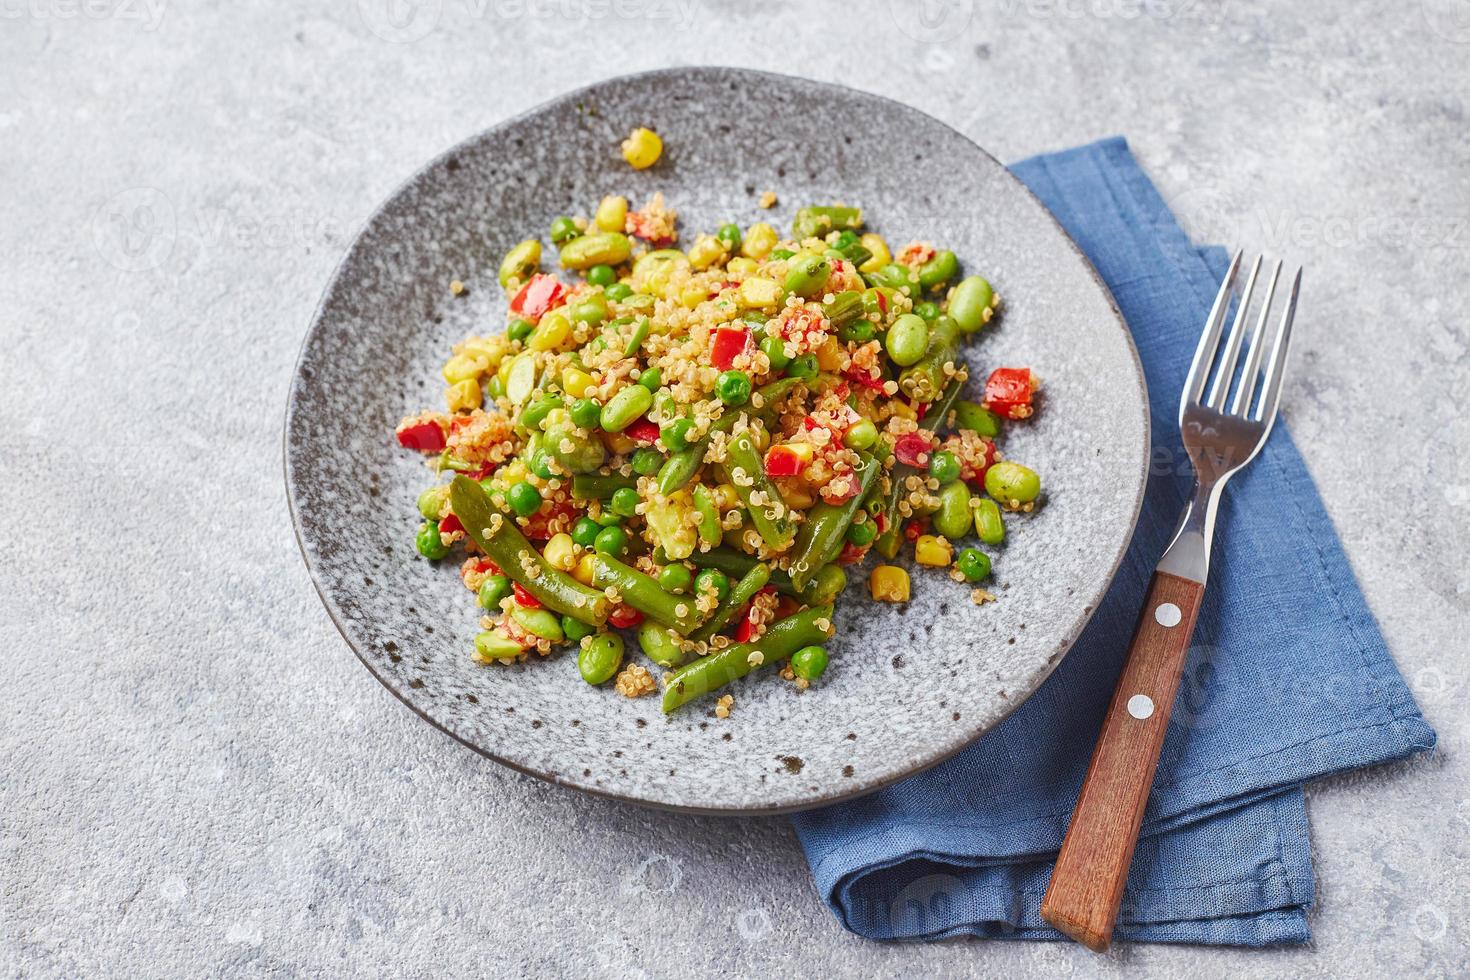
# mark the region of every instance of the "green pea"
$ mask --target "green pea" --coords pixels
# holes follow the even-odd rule
[[[821,372],[815,354],[805,354],[792,359],[786,371],[788,377],[800,379],[808,379],[815,378]]]
[[[912,269],[897,262],[887,264],[866,276],[872,286],[886,287],[908,296],[915,297],[919,296],[920,286],[918,278]]]
[[[424,557],[431,560],[438,560],[444,558],[450,550],[448,546],[442,543],[438,523],[434,521],[426,521],[419,526],[415,539],[415,545],[418,552]]]
[[[658,571],[657,580],[661,588],[672,593],[681,593],[686,591],[692,583],[692,575],[687,566],[681,563],[666,564]]]
[[[728,223],[719,228],[716,233],[716,238],[722,242],[732,252],[739,249],[742,243],[742,233],[738,224]]]
[[[752,388],[750,378],[745,372],[737,370],[727,370],[718,377],[716,384],[716,392],[721,401],[730,406],[735,407],[745,404],[751,396]]]
[[[594,399],[584,398],[574,402],[570,412],[571,419],[576,426],[585,429],[594,429],[600,424],[601,407]]]
[[[942,483],[948,483],[957,479],[961,468],[958,460],[953,453],[947,450],[938,450],[931,455],[929,469],[930,474]]]
[[[626,520],[622,515],[616,513],[609,508],[604,508],[597,516],[593,518],[600,528],[619,526]]]
[[[501,288],[508,288],[512,280],[524,282],[534,273],[539,265],[542,253],[542,245],[538,239],[528,239],[517,244],[506,253],[499,267],[498,277]]]
[[[530,516],[538,511],[542,502],[542,495],[536,487],[527,481],[511,485],[507,493],[507,500],[512,510],[519,516]]]
[[[489,610],[498,609],[502,600],[511,595],[513,590],[512,585],[508,577],[504,575],[489,575],[484,578],[478,591],[478,601],[481,607]]]
[[[932,518],[934,529],[950,540],[957,540],[966,536],[971,529],[972,521],[970,506],[971,493],[967,485],[961,481],[955,480],[942,485],[938,493],[939,505]]]
[[[578,654],[578,669],[581,676],[588,684],[599,685],[613,678],[618,672],[622,664],[625,648],[622,638],[614,633],[600,633],[584,642]]]
[[[566,216],[562,216],[555,219],[550,225],[550,237],[553,243],[559,245],[579,236],[581,232],[572,218]]]
[[[999,461],[990,466],[985,475],[985,489],[1004,509],[1017,510],[1036,499],[1040,490],[1040,480],[1036,472],[1020,464],[1008,461]]]
[[[849,526],[846,533],[846,538],[848,542],[857,547],[865,547],[871,544],[877,536],[876,525],[874,521],[869,520],[859,523],[854,523]]]
[[[646,619],[638,625],[637,634],[639,643],[644,653],[655,663],[664,668],[671,668],[679,666],[688,658],[672,631],[652,620]]]
[[[863,418],[848,428],[843,440],[845,447],[860,451],[869,449],[876,444],[879,435],[876,426],[871,420]]]
[[[979,276],[968,276],[956,287],[949,300],[948,313],[960,327],[962,332],[968,334],[976,331],[986,324],[993,314],[994,292],[988,281]]]
[[[700,594],[712,592],[720,603],[723,603],[728,596],[730,587],[728,578],[725,574],[717,569],[707,568],[701,570],[695,578],[694,583],[695,594]]]
[[[600,232],[581,236],[570,241],[560,248],[560,262],[564,267],[576,270],[584,270],[596,265],[618,265],[626,261],[631,254],[631,243],[627,236],[617,232]]]
[[[568,615],[563,615],[560,620],[561,628],[566,640],[573,643],[578,643],[585,637],[590,636],[596,631],[594,627]]]
[[[925,289],[933,289],[952,279],[958,272],[958,262],[954,252],[947,250],[939,250],[929,261],[923,264],[919,270],[919,279],[921,286]]]
[[[509,659],[517,657],[524,652],[520,644],[501,633],[494,631],[485,631],[476,635],[474,642],[476,650],[484,659]]]
[[[443,485],[426,488],[417,499],[417,506],[420,513],[426,520],[437,520],[443,505],[448,496],[448,487]]]
[[[983,543],[994,546],[1003,543],[1005,536],[1004,521],[998,504],[991,498],[977,496],[972,499],[971,504],[973,522],[978,536]]]
[[[634,294],[631,286],[625,283],[615,282],[605,288],[604,294],[609,301],[616,302],[622,302]]]
[[[606,321],[609,315],[606,299],[601,294],[593,294],[571,308],[570,315],[573,322],[590,324],[596,326]]]
[[[795,675],[808,681],[813,681],[819,679],[825,671],[828,664],[828,655],[823,647],[814,645],[802,648],[792,655],[791,662],[792,671]]]
[[[614,491],[610,501],[610,507],[615,513],[625,517],[635,516],[640,499],[637,489],[629,487],[622,487]]]
[[[792,360],[785,352],[785,344],[779,337],[765,336],[759,343],[759,348],[767,357],[771,365],[772,370],[778,372],[786,368]]]
[[[845,342],[860,343],[865,343],[873,339],[877,331],[876,326],[870,321],[861,318],[843,325],[838,331],[839,338]]]
[[[983,406],[973,402],[960,400],[954,404],[956,428],[973,431],[986,438],[994,438],[999,434],[1000,424],[998,416]]]
[[[627,534],[621,527],[613,526],[608,526],[599,531],[594,542],[594,547],[596,552],[616,557],[620,556],[626,549],[627,545]]]
[[[661,438],[668,450],[672,452],[679,452],[689,447],[689,437],[695,426],[693,420],[685,418],[677,418],[663,424],[660,431]]]
[[[621,389],[611,397],[603,407],[601,413],[601,425],[607,432],[620,432],[646,413],[653,403],[653,393],[640,385],[630,385]]]
[[[532,472],[542,479],[551,479],[557,474],[552,466],[554,456],[544,451],[538,450],[530,456],[528,465]]]
[[[637,449],[632,458],[632,465],[634,472],[640,475],[653,475],[657,473],[664,463],[664,456],[655,449],[646,447]]]
[[[784,283],[786,291],[809,299],[822,293],[830,276],[831,264],[826,258],[810,254],[797,257],[789,264]]]
[[[925,301],[914,304],[912,312],[919,316],[927,322],[931,322],[937,318],[941,312],[937,304],[931,301]]]
[[[604,264],[598,264],[586,271],[586,278],[588,283],[595,286],[608,287],[617,282],[617,274],[612,266]]]
[[[486,394],[492,400],[504,397],[506,393],[505,383],[498,374],[491,376],[486,386]]]
[[[557,425],[547,428],[542,444],[566,470],[572,474],[587,473],[599,468],[606,460],[606,449],[601,440],[595,437],[590,438],[582,436],[575,429]]]
[[[558,618],[555,614],[543,608],[531,608],[514,603],[511,607],[510,615],[517,625],[532,635],[553,642],[562,642],[565,637]]]
[[[574,542],[581,547],[592,548],[598,533],[602,530],[602,526],[588,516],[581,516],[574,524],[570,534]]]
[[[911,366],[924,357],[929,341],[929,328],[923,319],[916,314],[906,313],[897,318],[888,331],[885,337],[885,345],[890,358],[897,364],[904,367]]]
[[[646,388],[651,392],[655,392],[661,385],[661,370],[656,367],[650,367],[642,371],[638,379],[638,384]]]
[[[959,554],[955,566],[968,582],[975,583],[983,580],[991,575],[991,561],[987,555],[975,548],[965,548]]]
[[[535,329],[535,324],[522,318],[515,318],[508,323],[506,331],[508,338],[512,341],[524,342]]]

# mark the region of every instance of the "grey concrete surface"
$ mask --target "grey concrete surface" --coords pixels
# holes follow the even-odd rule
[[[1470,522],[1466,259],[1470,252],[1470,9],[1462,0],[1250,2],[1239,0],[1018,0],[942,6],[615,0],[425,0],[390,17],[384,1],[223,4],[169,0],[0,0],[0,498],[0,606],[8,703],[0,714],[0,969],[15,975],[427,974],[624,975],[1225,976],[1463,975],[1470,967],[1470,777],[1463,761],[1470,578],[1462,553]],[[280,420],[296,350],[319,294],[353,229],[404,176],[449,144],[557,92],[618,72],[695,62],[741,64],[835,80],[907,101],[952,123],[1006,160],[1122,131],[1193,230],[1291,254],[1309,267],[1288,416],[1399,662],[1442,740],[1434,757],[1313,787],[1309,800],[1320,884],[1312,947],[1263,952],[1136,946],[1100,958],[1066,945],[991,943],[880,947],[845,934],[819,903],[787,824],[674,817],[585,798],[501,770],[438,735],[385,693],[349,653],[315,598],[289,530],[280,472]]]

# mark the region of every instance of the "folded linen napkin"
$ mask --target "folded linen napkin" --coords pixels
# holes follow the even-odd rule
[[[1114,935],[1120,939],[1257,946],[1307,941],[1313,880],[1302,786],[1307,780],[1428,750],[1436,740],[1394,665],[1289,432],[1279,421],[1260,457],[1232,481],[1224,498],[1211,575]],[[856,801],[793,817],[821,895],[848,929],[873,939],[934,939],[955,936],[1060,939],[1038,916],[1041,900],[1141,604],[1144,588],[1191,488],[1188,474],[1151,475],[1137,533],[1105,601],[1059,669],[1017,712],[975,744],[929,771]],[[1011,169],[1049,207],[1106,280],[1133,333],[1149,384],[1154,452],[1182,459],[1175,419],[1179,393],[1205,317],[1228,263],[1223,249],[1193,246],[1121,138],[1019,162]]]

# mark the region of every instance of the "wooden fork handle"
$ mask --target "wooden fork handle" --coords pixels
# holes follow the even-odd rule
[[[1041,907],[1041,916],[1051,925],[1098,953],[1108,948],[1203,593],[1204,584],[1164,572],[1155,572],[1115,691]]]

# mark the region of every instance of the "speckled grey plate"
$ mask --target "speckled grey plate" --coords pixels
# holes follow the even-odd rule
[[[933,764],[981,736],[1033,691],[1063,656],[1101,598],[1131,536],[1144,483],[1148,449],[1145,387],[1126,327],[1090,265],[1038,201],[998,163],[957,132],[911,108],[843,88],[757,72],[701,67],[618,78],[557,99],[453,148],[408,181],[368,222],[330,283],[304,345],[291,393],[285,435],[286,479],[299,541],[327,609],[359,657],[380,681],[425,719],[491,759],[568,786],[649,804],[703,812],[778,812],[859,795]],[[803,695],[765,671],[734,686],[734,715],[717,721],[708,700],[665,718],[655,696],[631,701],[581,682],[570,654],[508,668],[475,664],[469,654],[478,615],[452,564],[433,565],[414,555],[415,497],[428,478],[419,456],[397,448],[390,432],[403,415],[442,404],[440,366],[451,344],[469,333],[501,328],[505,300],[495,281],[498,258],[513,242],[543,232],[558,213],[589,213],[602,194],[618,192],[639,203],[657,189],[678,209],[685,232],[765,219],[787,229],[793,209],[804,203],[855,202],[895,246],[920,237],[953,248],[967,269],[986,273],[1005,300],[1004,318],[970,349],[980,377],[999,364],[1029,364],[1045,379],[1045,407],[1033,423],[1011,427],[1004,449],[1042,472],[1048,500],[1039,513],[1010,521],[1009,541],[996,560],[998,602],[976,607],[966,588],[931,570],[915,574],[915,599],[905,608],[867,602],[860,571],[841,602],[828,676]],[[618,144],[631,128],[655,126],[666,143],[663,159],[650,171],[634,172],[620,160]],[[768,213],[755,204],[763,190],[777,191],[781,203]],[[466,297],[452,298],[446,285],[457,277],[471,288]]]

